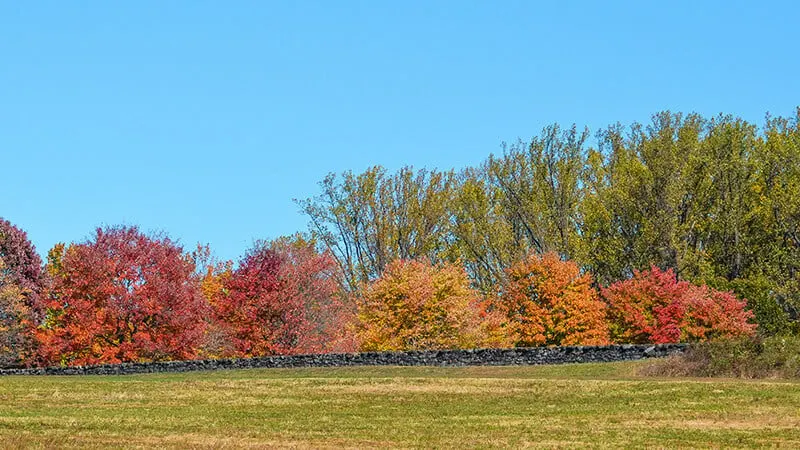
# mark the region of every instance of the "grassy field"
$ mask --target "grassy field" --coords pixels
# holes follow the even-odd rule
[[[690,446],[709,447],[771,446],[800,447],[800,383],[776,381],[653,379],[635,375],[644,362],[530,367],[281,369],[139,376],[33,377],[0,377],[0,447],[276,447],[509,447],[532,446],[557,447],[651,446],[662,447]]]

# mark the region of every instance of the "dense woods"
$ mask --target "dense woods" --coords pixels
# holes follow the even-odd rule
[[[794,118],[768,118],[761,128],[732,116],[705,117],[661,112],[645,124],[613,125],[594,134],[577,127],[549,126],[532,139],[507,145],[476,167],[445,171],[406,167],[394,172],[375,166],[362,173],[331,174],[321,182],[319,195],[298,202],[309,219],[309,232],[257,243],[237,261],[217,261],[208,245],[189,251],[164,236],[146,234],[134,227],[105,227],[86,242],[55,245],[44,265],[21,228],[0,220],[0,365],[75,364],[342,351],[700,341],[740,336],[796,333],[800,303],[800,109]]]

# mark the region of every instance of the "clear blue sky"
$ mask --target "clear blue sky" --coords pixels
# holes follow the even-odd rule
[[[789,116],[800,103],[800,8],[797,2],[677,2],[445,1],[108,1],[47,2],[0,0],[0,214],[26,230],[41,254],[58,241],[81,241],[101,224],[137,224],[146,230],[162,230],[188,247],[199,241],[210,243],[220,257],[236,258],[257,238],[270,238],[306,229],[306,219],[291,200],[318,194],[317,182],[329,171],[362,170],[372,165],[458,168],[482,161],[504,141],[527,139],[549,123],[589,125],[593,130],[614,122],[647,121],[652,113],[665,109],[710,115],[725,112],[761,123],[766,112]]]

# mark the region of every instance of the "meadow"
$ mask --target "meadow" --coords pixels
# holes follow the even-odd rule
[[[800,447],[800,383],[780,380],[653,378],[638,374],[649,362],[503,367],[389,367],[265,369],[128,376],[102,376],[0,377],[0,448],[186,447],[305,447],[322,448],[413,447],[474,448],[539,446],[544,447],[752,447],[775,446]]]

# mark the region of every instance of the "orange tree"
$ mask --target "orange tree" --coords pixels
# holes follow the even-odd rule
[[[233,262],[229,260],[221,261],[215,257],[209,245],[198,244],[196,250],[187,255],[187,259],[196,267],[194,277],[199,285],[202,295],[208,304],[211,313],[206,318],[205,331],[198,349],[198,357],[204,359],[231,356],[235,353],[228,326],[219,320],[216,314],[217,302],[226,294],[226,286],[229,281],[233,271]]]
[[[358,305],[358,336],[362,351],[390,351],[436,349],[473,348],[482,344],[480,321],[480,296],[470,286],[470,279],[463,268],[452,264],[435,265],[425,260],[396,260],[387,265],[381,277],[366,287]]]
[[[603,345],[609,343],[605,306],[599,299],[597,292],[592,286],[592,276],[587,273],[582,274],[575,263],[561,260],[556,253],[548,253],[541,256],[533,254],[518,262],[506,271],[506,278],[500,294],[494,301],[494,308],[504,316],[506,333],[516,346],[568,345]]]

